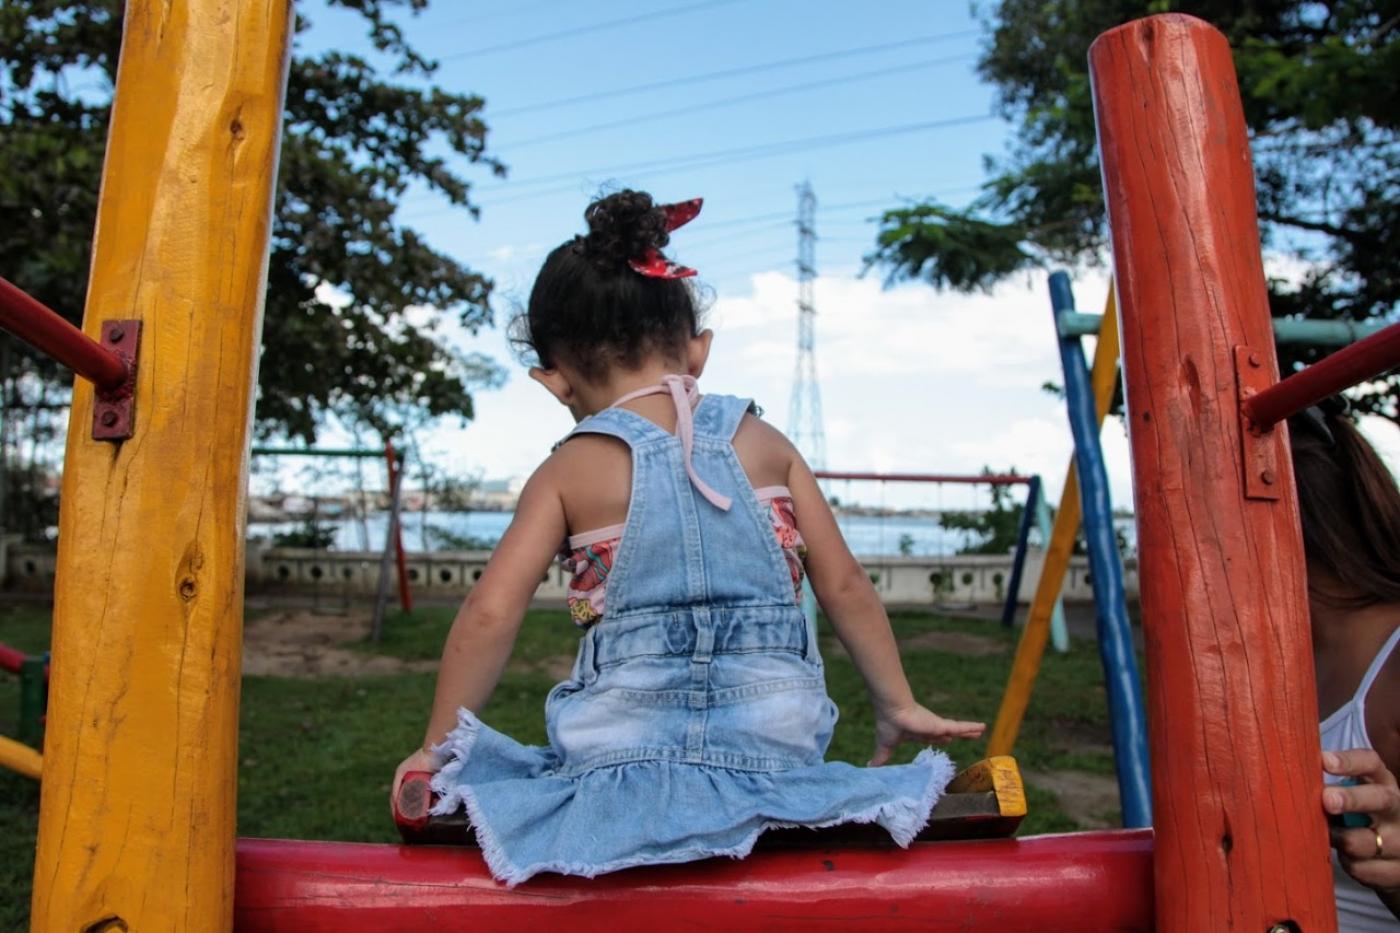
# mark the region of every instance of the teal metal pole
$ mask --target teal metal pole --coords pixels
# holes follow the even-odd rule
[[[43,719],[47,703],[47,683],[44,658],[30,657],[22,661],[19,674],[20,684],[19,720],[16,738],[33,748],[43,748]]]
[[[1308,345],[1322,347],[1344,347],[1382,330],[1392,321],[1374,321],[1358,322],[1338,320],[1318,320],[1294,318],[1275,318],[1272,323],[1277,344]],[[1058,325],[1060,337],[1071,338],[1097,335],[1101,319],[1099,314],[1069,312],[1061,315]]]
[[[287,456],[328,457],[382,458],[385,453],[381,450],[374,450],[347,448],[327,448],[321,449],[299,448],[252,447],[251,455]]]
[[[1070,648],[1062,596],[1057,596],[1051,615],[1051,644],[1058,653],[1066,653]],[[1041,539],[1043,552],[1047,550],[1052,533],[1053,521],[1047,495],[1042,495],[1037,502],[1035,520]]]

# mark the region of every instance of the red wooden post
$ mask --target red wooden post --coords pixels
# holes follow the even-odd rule
[[[1146,638],[1156,841],[1154,862],[1157,930],[1333,931],[1336,927],[1324,816],[1317,710],[1298,513],[1288,457],[1276,458],[1272,498],[1246,498],[1240,406],[1235,359],[1243,356],[1272,380],[1277,371],[1258,237],[1251,159],[1230,49],[1221,33],[1192,16],[1159,15],[1124,25],[1097,38],[1089,54],[1121,319],[1139,534],[1141,595]]]
[[[389,488],[394,493],[390,508],[390,518],[394,537],[397,579],[401,607],[404,612],[412,612],[412,601],[406,564],[406,557],[403,544],[401,516],[402,482],[402,458],[395,450],[391,441],[386,440],[385,447],[388,468]]]

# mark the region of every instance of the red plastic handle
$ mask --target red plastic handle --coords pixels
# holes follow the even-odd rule
[[[414,771],[406,773],[394,801],[394,820],[401,833],[421,831],[427,827],[431,808],[436,799],[430,787],[432,773],[423,771]]]

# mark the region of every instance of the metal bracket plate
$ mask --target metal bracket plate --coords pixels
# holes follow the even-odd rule
[[[102,321],[100,341],[103,347],[121,357],[128,367],[128,377],[124,384],[112,390],[98,389],[94,397],[92,432],[93,440],[120,441],[132,438],[134,431],[134,400],[142,325],[141,320],[122,319]]]
[[[1286,455],[1281,432],[1276,425],[1262,431],[1257,429],[1243,411],[1243,401],[1274,384],[1276,380],[1266,363],[1269,359],[1269,351],[1240,346],[1234,349],[1234,361],[1240,407],[1239,418],[1245,498],[1259,500],[1279,500],[1283,474],[1279,466]]]

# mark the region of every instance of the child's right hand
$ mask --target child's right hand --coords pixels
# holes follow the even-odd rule
[[[444,762],[441,756],[431,751],[420,748],[399,764],[396,770],[391,788],[390,800],[391,814],[395,809],[394,804],[397,799],[400,787],[406,774],[417,771],[435,773],[443,767]]]
[[[895,747],[906,741],[916,741],[930,745],[942,745],[956,738],[976,739],[985,732],[985,723],[960,721],[945,719],[917,704],[896,709],[877,711],[876,734],[876,749],[867,766],[874,767],[883,765],[888,762]]]

